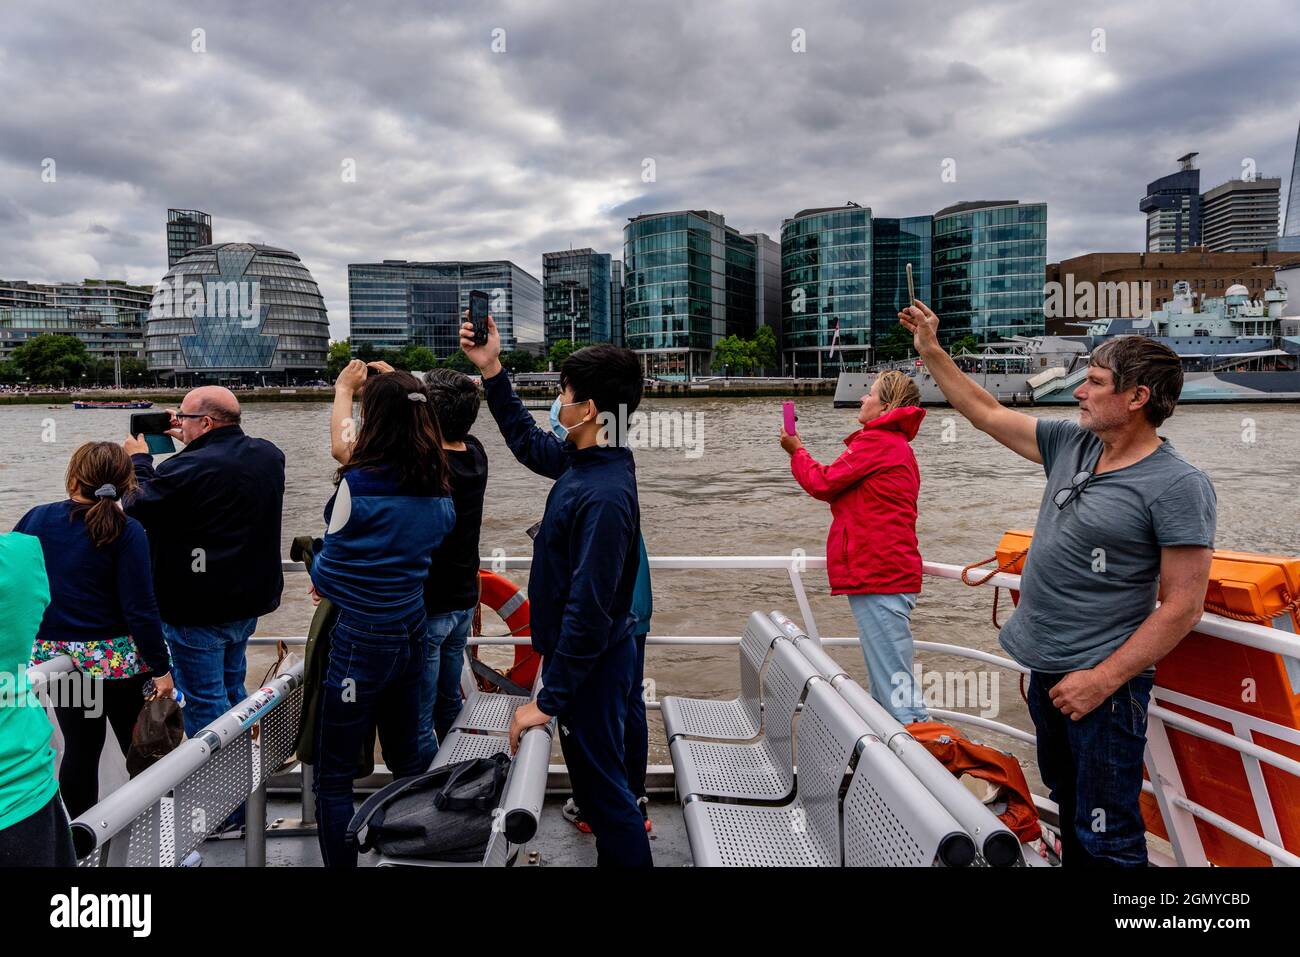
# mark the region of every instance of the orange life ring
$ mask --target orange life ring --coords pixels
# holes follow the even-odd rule
[[[494,610],[505,622],[512,636],[530,636],[530,608],[525,592],[511,580],[489,571],[480,571],[480,603]],[[516,684],[531,689],[536,679],[542,657],[528,643],[515,645],[513,663],[504,676]],[[473,656],[478,658],[478,646],[470,646]]]

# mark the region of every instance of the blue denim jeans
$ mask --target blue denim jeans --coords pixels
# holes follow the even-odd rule
[[[318,824],[318,838],[324,864],[329,867],[356,867],[356,850],[345,843],[346,829],[354,813],[353,781],[358,759],[372,728],[377,728],[384,761],[395,780],[422,772],[427,766],[420,762],[418,727],[426,627],[426,616],[422,610],[403,621],[375,624],[356,621],[341,611],[332,631],[329,658],[321,693],[316,740],[317,763],[313,780]]]
[[[163,623],[163,632],[173,660],[173,679],[186,700],[183,713],[186,735],[192,737],[246,697],[244,682],[246,671],[246,650],[248,639],[255,629],[257,618],[210,625],[174,625]]]
[[[1139,808],[1147,725],[1147,709],[1154,678],[1150,673],[1134,677],[1076,722],[1053,705],[1049,691],[1065,675],[1032,672],[1027,694],[1030,713],[1037,733],[1037,751],[1040,775],[1060,809],[1063,866],[1144,866],[1148,863],[1144,823]]]
[[[930,720],[913,672],[913,639],[910,627],[910,616],[918,597],[915,593],[898,594],[851,594],[847,596],[859,629],[859,638],[868,672],[871,695],[902,724]]]
[[[427,767],[435,756],[440,742],[444,740],[462,705],[460,683],[463,667],[463,656],[472,624],[474,607],[453,612],[429,616],[426,629],[426,642],[424,654],[424,670],[420,692],[420,719],[418,728],[422,759]]]

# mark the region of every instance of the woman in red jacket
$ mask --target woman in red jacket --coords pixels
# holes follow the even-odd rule
[[[798,436],[781,433],[781,445],[791,456],[792,473],[802,488],[815,498],[829,502],[833,516],[826,547],[828,576],[833,594],[846,594],[858,625],[872,695],[902,723],[929,720],[912,672],[913,650],[910,617],[920,591],[922,563],[915,530],[920,473],[910,445],[924,416],[916,383],[903,372],[888,371],[877,376],[868,394],[863,398],[857,420],[863,427],[844,440],[847,448],[831,465],[821,465],[807,452]]]

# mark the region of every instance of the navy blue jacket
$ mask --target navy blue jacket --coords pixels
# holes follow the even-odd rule
[[[505,372],[483,380],[488,406],[507,444],[519,462],[536,473],[555,480],[547,498],[543,519],[534,543],[528,590],[532,646],[544,657],[543,686],[536,704],[547,715],[565,715],[600,656],[617,642],[632,640],[635,624],[631,606],[639,565],[640,517],[633,456],[628,448],[595,446],[581,449],[540,428],[514,392]]]
[[[154,468],[150,454],[132,455],[139,489],[125,504],[126,512],[145,527],[152,549],[154,587],[163,622],[176,625],[210,625],[262,616],[278,608],[283,584],[280,549],[282,504],[285,484],[284,454],[270,441],[247,436],[238,425],[212,429]]]
[[[52,601],[46,609],[36,640],[83,642],[130,636],[141,658],[156,675],[166,674],[170,669],[170,661],[161,626],[149,568],[149,545],[140,523],[128,517],[119,538],[105,547],[94,546],[85,527],[85,507],[69,500],[33,507],[13,529],[38,538],[42,546]]]

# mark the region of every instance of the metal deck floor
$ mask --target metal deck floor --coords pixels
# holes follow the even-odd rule
[[[595,838],[579,831],[563,817],[561,811],[566,795],[547,796],[539,831],[534,840],[524,846],[516,860],[516,866],[535,866],[582,867],[596,865]],[[272,826],[268,830],[266,845],[266,863],[268,867],[320,867],[322,862],[315,834],[276,834],[273,824],[277,821],[297,821],[301,811],[299,803],[287,796],[271,795],[267,803],[267,817]],[[691,865],[691,857],[679,803],[670,795],[652,795],[650,844],[655,866],[674,867]],[[244,840],[235,840],[208,840],[199,849],[204,867],[244,867]],[[359,866],[374,866],[373,855],[360,855]]]

